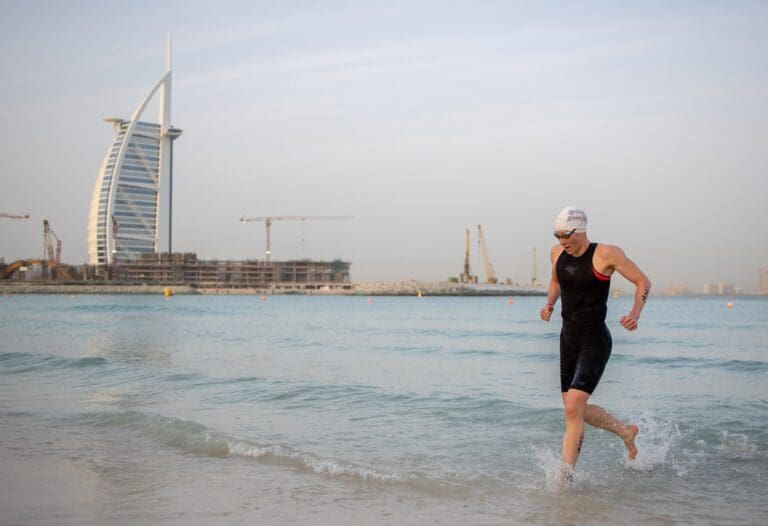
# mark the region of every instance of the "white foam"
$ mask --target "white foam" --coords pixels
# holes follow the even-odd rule
[[[94,391],[89,398],[84,399],[80,402],[87,403],[112,403],[117,402],[121,400],[121,396],[117,392],[103,391]]]
[[[757,445],[751,442],[746,434],[733,433],[723,430],[720,434],[721,443],[718,447],[719,450],[729,457],[737,459],[754,459],[758,452]]]
[[[320,458],[276,445],[261,447],[239,441],[228,441],[230,455],[261,459],[305,469],[321,475],[340,476],[348,476],[367,481],[400,482],[410,480],[398,473],[385,473],[369,467],[340,462],[329,458]]]

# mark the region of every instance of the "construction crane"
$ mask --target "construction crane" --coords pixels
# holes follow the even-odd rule
[[[61,255],[62,242],[61,240],[50,227],[49,221],[45,219],[43,220],[44,234],[44,252],[50,264],[60,265]],[[53,249],[52,238],[56,238],[56,247],[55,254]]]
[[[490,284],[494,284],[498,281],[495,274],[495,271],[488,255],[487,246],[481,225],[478,225],[478,241],[485,268],[486,276],[486,283]]]
[[[318,220],[341,220],[352,219],[354,216],[265,216],[249,218],[244,216],[240,218],[240,222],[243,223],[262,221],[265,223],[266,235],[266,239],[265,260],[269,263],[271,255],[271,226],[273,221],[295,221]]]
[[[477,281],[476,277],[471,275],[470,260],[470,233],[469,229],[465,229],[465,251],[464,270],[460,277],[460,283],[476,283]]]
[[[19,215],[4,213],[0,213],[0,218],[5,218],[13,220],[23,220],[28,219],[31,217],[27,214],[23,215]]]

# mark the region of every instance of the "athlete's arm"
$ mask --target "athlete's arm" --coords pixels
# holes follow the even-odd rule
[[[561,245],[557,244],[551,248],[551,275],[547,298],[547,302],[540,312],[541,319],[545,321],[549,321],[555,305],[560,296],[560,286],[557,278],[555,264],[563,249]]]
[[[647,300],[651,287],[651,283],[649,279],[639,268],[633,261],[628,258],[621,248],[615,246],[603,245],[603,249],[598,256],[606,262],[608,267],[614,270],[635,285],[636,289],[632,308],[629,313],[621,318],[620,322],[622,326],[631,331],[636,329],[638,325],[638,320]]]

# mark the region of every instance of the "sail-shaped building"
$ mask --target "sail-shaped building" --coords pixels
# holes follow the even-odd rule
[[[99,267],[137,260],[142,253],[172,252],[172,197],[173,141],[181,135],[181,130],[171,127],[171,40],[168,36],[167,70],[136,108],[129,119],[109,118],[104,119],[113,126],[115,133],[97,178],[93,193],[89,215],[88,236],[89,263]],[[158,122],[142,121],[144,111],[157,94],[159,98]]]

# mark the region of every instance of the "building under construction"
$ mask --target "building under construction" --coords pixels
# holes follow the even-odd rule
[[[330,262],[306,260],[280,261],[246,260],[201,260],[193,253],[141,254],[139,258],[130,262],[124,262],[107,269],[107,279],[112,281],[140,283],[176,283],[207,287],[307,290],[351,288],[350,263],[338,259]]]
[[[71,267],[44,260],[25,260],[6,265],[0,263],[0,279],[16,281],[59,282],[105,282],[119,284],[149,284],[186,285],[203,288],[243,288],[280,291],[346,290],[352,288],[350,277],[350,263],[338,260],[328,262],[304,260],[270,262],[258,260],[201,260],[193,253],[156,254],[142,254],[139,258],[107,267],[88,266],[82,267]]]

